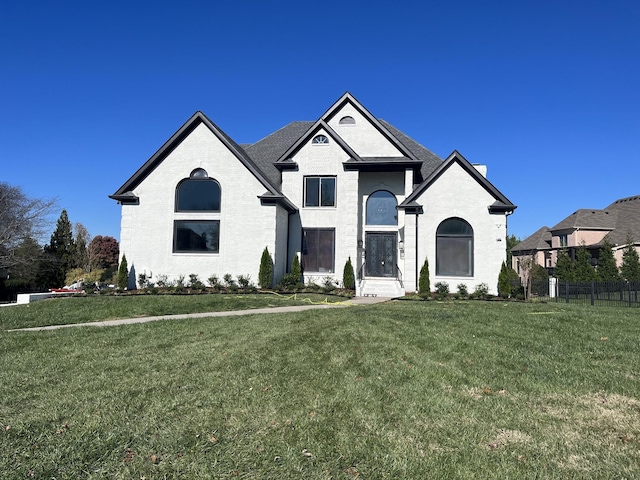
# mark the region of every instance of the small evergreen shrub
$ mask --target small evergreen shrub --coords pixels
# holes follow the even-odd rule
[[[302,270],[299,259],[297,253],[292,260],[291,270],[291,274],[295,279],[295,283],[297,284],[302,282]]]
[[[238,290],[238,286],[236,282],[231,274],[228,273],[223,276],[224,286],[231,291],[234,292]]]
[[[485,283],[481,283],[477,285],[476,286],[473,294],[474,298],[487,298],[489,295],[489,288],[487,284]]]
[[[238,275],[237,278],[237,282],[240,288],[244,290],[248,290],[251,286],[250,275]]]
[[[435,285],[436,293],[439,297],[443,297],[448,295],[449,293],[449,286],[447,282],[444,282],[440,281],[442,282],[437,282]]]
[[[511,281],[508,267],[507,267],[505,262],[503,260],[501,267],[498,279],[498,293],[502,298],[507,298],[511,296]]]
[[[258,283],[261,288],[266,289],[271,288],[273,281],[273,261],[272,257],[269,252],[266,246],[262,254],[259,271],[258,278]]]
[[[468,296],[468,289],[466,285],[467,284],[461,283],[457,285],[457,292],[459,296],[464,297]]]
[[[204,283],[200,280],[198,275],[196,274],[190,274],[189,277],[189,285],[191,289],[198,290],[203,290],[205,287]]]
[[[123,255],[118,271],[117,280],[117,288],[120,290],[126,290],[128,286],[128,280],[129,274],[126,256]]]
[[[420,271],[419,280],[419,285],[418,292],[421,297],[425,298],[429,297],[431,293],[430,290],[430,279],[428,259],[425,257],[425,261]]]
[[[349,256],[343,271],[343,285],[345,289],[354,290],[355,288],[355,276],[353,267]]]
[[[211,275],[207,280],[209,286],[215,289],[219,289],[221,286],[219,279],[217,275]]]

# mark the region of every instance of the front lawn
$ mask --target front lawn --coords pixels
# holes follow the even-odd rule
[[[44,332],[0,332],[0,460],[2,478],[293,478],[639,478],[640,472],[640,322],[634,309],[607,309],[568,305],[489,302],[400,302],[276,315],[178,320],[97,329],[81,328]]]
[[[106,296],[95,295],[53,298],[24,305],[7,306],[0,309],[0,330],[4,330],[52,325],[71,324],[139,317],[251,309],[320,303],[345,302],[348,298],[323,294],[310,294],[306,293],[294,294],[260,293],[262,294],[212,294],[190,295],[147,295],[141,294]]]

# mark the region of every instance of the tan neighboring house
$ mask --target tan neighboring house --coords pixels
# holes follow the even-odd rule
[[[587,209],[580,209],[573,213],[551,228],[545,226],[516,245],[512,250],[512,268],[521,275],[520,267],[523,257],[533,255],[537,264],[543,266],[552,274],[556,263],[558,252],[566,248],[571,258],[575,259],[576,249],[584,243],[587,247],[591,255],[593,265],[597,266],[599,251],[606,240],[611,244],[618,266],[622,263],[623,251],[627,244],[627,235],[631,234],[636,249],[640,252],[640,195],[617,200],[603,210]]]

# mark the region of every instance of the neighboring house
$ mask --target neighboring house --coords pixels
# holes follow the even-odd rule
[[[606,240],[611,245],[619,267],[621,265],[623,251],[627,244],[627,237],[630,233],[636,248],[640,253],[640,195],[617,200],[603,210],[585,209],[580,209],[573,213],[551,228],[543,227],[512,248],[512,267],[520,274],[520,263],[523,256],[534,255],[537,264],[545,267],[552,275],[556,262],[558,253],[561,249],[566,249],[571,258],[575,259],[576,249],[584,243],[591,255],[592,263],[596,266],[599,255],[599,251]]]
[[[196,273],[202,281],[213,275],[249,275],[256,282],[262,251],[266,246],[274,259],[274,283],[289,271],[293,257],[299,254],[306,282],[341,281],[344,265],[350,256],[357,278],[357,295],[399,296],[416,289],[418,273],[427,257],[429,261],[432,285],[439,281],[447,282],[453,291],[462,283],[471,290],[483,282],[495,293],[500,266],[506,257],[507,216],[517,208],[485,178],[486,167],[472,165],[456,151],[443,160],[383,120],[377,119],[347,92],[315,122],[294,122],[253,144],[240,146],[202,113],[197,111],[147,162],[110,197],[122,205],[120,248],[131,268],[130,285],[134,288],[137,275],[144,273],[153,281],[159,274],[174,279]]]

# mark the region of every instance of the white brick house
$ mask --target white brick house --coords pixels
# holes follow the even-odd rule
[[[483,282],[495,293],[499,269],[506,256],[506,218],[516,207],[485,178],[486,167],[472,165],[456,151],[443,160],[389,124],[376,118],[347,92],[315,122],[294,122],[253,144],[239,146],[201,112],[195,113],[147,162],[110,197],[122,205],[120,252],[126,256],[131,270],[131,287],[141,272],[152,278],[165,274],[171,279],[196,273],[203,281],[213,275],[249,275],[256,282],[262,252],[266,245],[273,256],[275,283],[289,270],[293,256],[300,255],[306,281],[321,283],[328,277],[340,282],[345,263],[350,256],[357,276],[357,293],[396,296],[417,290],[417,277],[426,257],[429,261],[431,282],[446,281],[453,292],[461,282],[471,291]]]

